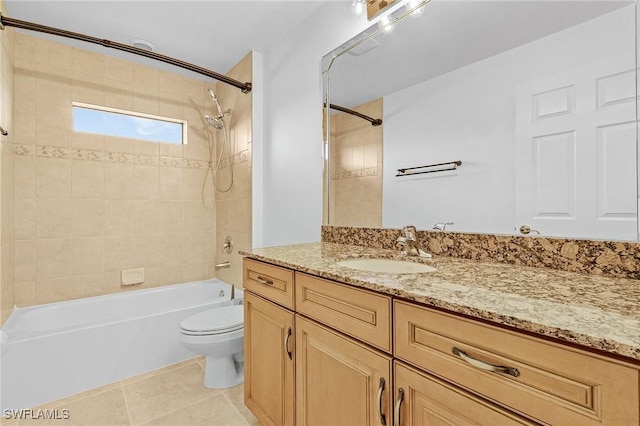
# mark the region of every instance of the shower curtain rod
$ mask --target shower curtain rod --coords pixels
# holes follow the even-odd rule
[[[156,53],[128,45],[112,41],[56,28],[5,17],[0,12],[0,30],[4,30],[5,26],[40,32],[74,39],[90,43],[102,45],[102,46],[135,54],[183,68],[220,81],[238,88],[244,93],[250,92],[252,88],[252,84],[248,82],[243,83],[239,81],[199,66],[167,56]]]
[[[380,119],[375,119],[366,115],[362,114],[358,112],[335,104],[329,104],[330,108],[336,110],[350,114],[366,120],[370,122],[373,126],[378,126],[382,124],[382,120]]]

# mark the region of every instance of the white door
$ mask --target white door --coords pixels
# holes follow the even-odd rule
[[[516,93],[516,220],[517,228],[526,225],[546,236],[624,240],[637,239],[636,112],[636,80],[633,64],[628,59],[609,60],[560,75],[544,77],[519,86]]]

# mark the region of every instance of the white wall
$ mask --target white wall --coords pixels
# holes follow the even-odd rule
[[[254,229],[254,247],[279,245],[319,241],[322,222],[322,144],[321,121],[322,105],[321,58],[326,54],[367,27],[367,18],[354,16],[350,9],[350,2],[328,2],[322,6],[279,45],[264,53],[264,144],[262,164],[256,168],[254,164],[255,180],[260,178],[263,194],[254,198],[254,202],[262,202],[262,206],[254,206],[254,213],[262,211],[262,223],[254,223],[259,229]]]
[[[515,225],[515,123],[516,86],[526,81],[607,60],[607,54],[623,51],[629,56],[632,70],[634,54],[634,12],[631,6],[602,17],[454,71],[385,97],[384,106],[383,226],[397,228],[411,223],[422,229],[430,229],[436,222],[455,222],[451,230],[493,233],[513,233]],[[397,168],[461,160],[463,165],[456,171],[409,177],[395,177]]]

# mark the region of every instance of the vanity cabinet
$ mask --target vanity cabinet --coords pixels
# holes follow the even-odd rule
[[[514,331],[378,293],[245,258],[245,403],[264,425],[385,425],[468,424],[533,425],[538,424],[635,426],[640,424],[640,369],[634,365]]]
[[[270,264],[244,259],[245,318],[245,403],[263,425],[392,425],[391,297],[337,283]]]
[[[433,376],[400,362],[394,362],[395,397],[396,403],[395,424],[405,426],[416,426],[446,424],[462,425],[533,425],[537,424],[510,411],[502,408],[482,398],[476,396],[446,381]]]
[[[395,323],[394,338],[394,356],[456,385],[544,423],[559,425],[640,425],[639,389],[640,385],[638,370],[619,362],[572,348],[454,315],[433,310],[423,306],[396,300],[394,304]]]
[[[295,425],[295,361],[293,356],[294,322],[293,301],[294,291],[294,273],[290,270],[244,258],[243,266],[244,306],[244,394],[245,404],[259,420],[261,424],[272,425]]]
[[[341,334],[298,315],[296,319],[296,413],[297,425],[372,425],[391,424],[391,396],[392,358]]]

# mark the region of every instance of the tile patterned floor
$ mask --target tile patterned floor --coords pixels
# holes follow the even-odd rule
[[[132,426],[136,425],[171,426],[233,426],[260,425],[256,419],[243,404],[243,385],[223,390],[213,390],[203,387],[204,358],[195,358],[190,360],[137,376],[46,404],[36,409],[69,409],[69,419],[47,420],[43,419],[3,421],[1,425],[20,426],[28,425],[39,426],[51,425],[64,426]]]

